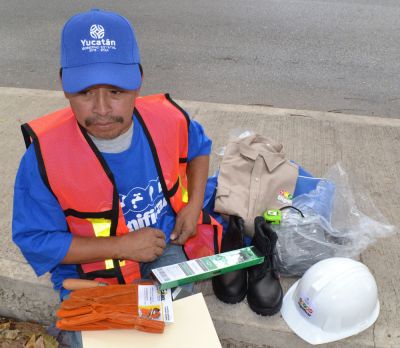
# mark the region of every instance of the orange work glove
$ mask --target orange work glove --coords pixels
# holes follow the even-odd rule
[[[131,284],[129,285],[111,285],[92,288],[75,290],[71,294],[69,299],[64,300],[56,314],[59,319],[55,325],[60,329],[71,331],[94,330],[119,329],[128,329],[132,328],[147,332],[162,333],[165,325],[163,321],[156,321],[138,317],[138,284]]]

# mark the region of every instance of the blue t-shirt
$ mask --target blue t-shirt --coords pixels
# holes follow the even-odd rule
[[[65,278],[79,278],[75,265],[64,265],[60,263],[66,255],[73,237],[68,229],[63,211],[56,199],[45,185],[40,175],[34,148],[31,144],[22,159],[16,178],[14,193],[13,226],[13,240],[20,248],[23,254],[38,276],[51,271],[55,289],[60,289]],[[163,194],[155,164],[146,136],[139,122],[134,117],[134,130],[130,148],[120,153],[101,153],[114,176],[125,220],[130,229],[135,230],[144,227],[151,226],[164,231],[167,242],[175,224],[175,215],[171,207],[167,202]],[[188,162],[198,156],[211,154],[211,141],[205,134],[202,125],[191,119],[189,131]]]

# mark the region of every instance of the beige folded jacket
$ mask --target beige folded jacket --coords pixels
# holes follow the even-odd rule
[[[253,236],[254,232],[254,218],[262,214],[266,209],[278,209],[291,204],[298,175],[298,166],[285,158],[282,144],[275,143],[272,139],[255,134],[244,138],[230,141],[227,146],[220,167],[215,205],[215,211],[223,214],[240,216],[244,219],[246,235]]]

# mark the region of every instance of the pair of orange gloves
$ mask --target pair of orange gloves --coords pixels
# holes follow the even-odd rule
[[[96,330],[119,329],[136,329],[142,331],[154,333],[163,333],[165,324],[163,321],[153,320],[139,317],[138,312],[138,284],[131,284],[129,285],[112,285],[76,290],[71,293],[70,297],[62,302],[59,309],[56,314],[59,319],[55,325],[60,329],[70,331]]]

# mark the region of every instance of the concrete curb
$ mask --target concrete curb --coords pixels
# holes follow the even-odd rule
[[[258,115],[281,116],[285,116],[305,118],[323,121],[353,123],[360,123],[369,125],[388,126],[400,127],[400,119],[380,117],[364,116],[331,112],[307,110],[279,108],[257,105],[229,104],[191,101],[176,99],[177,102],[191,109],[195,109],[199,108],[206,109],[212,109],[218,112],[237,112],[254,113]],[[29,89],[5,87],[0,87],[0,95],[5,95],[21,97],[48,98],[64,98],[64,93],[61,91],[34,89]],[[174,96],[170,96],[174,99]]]

